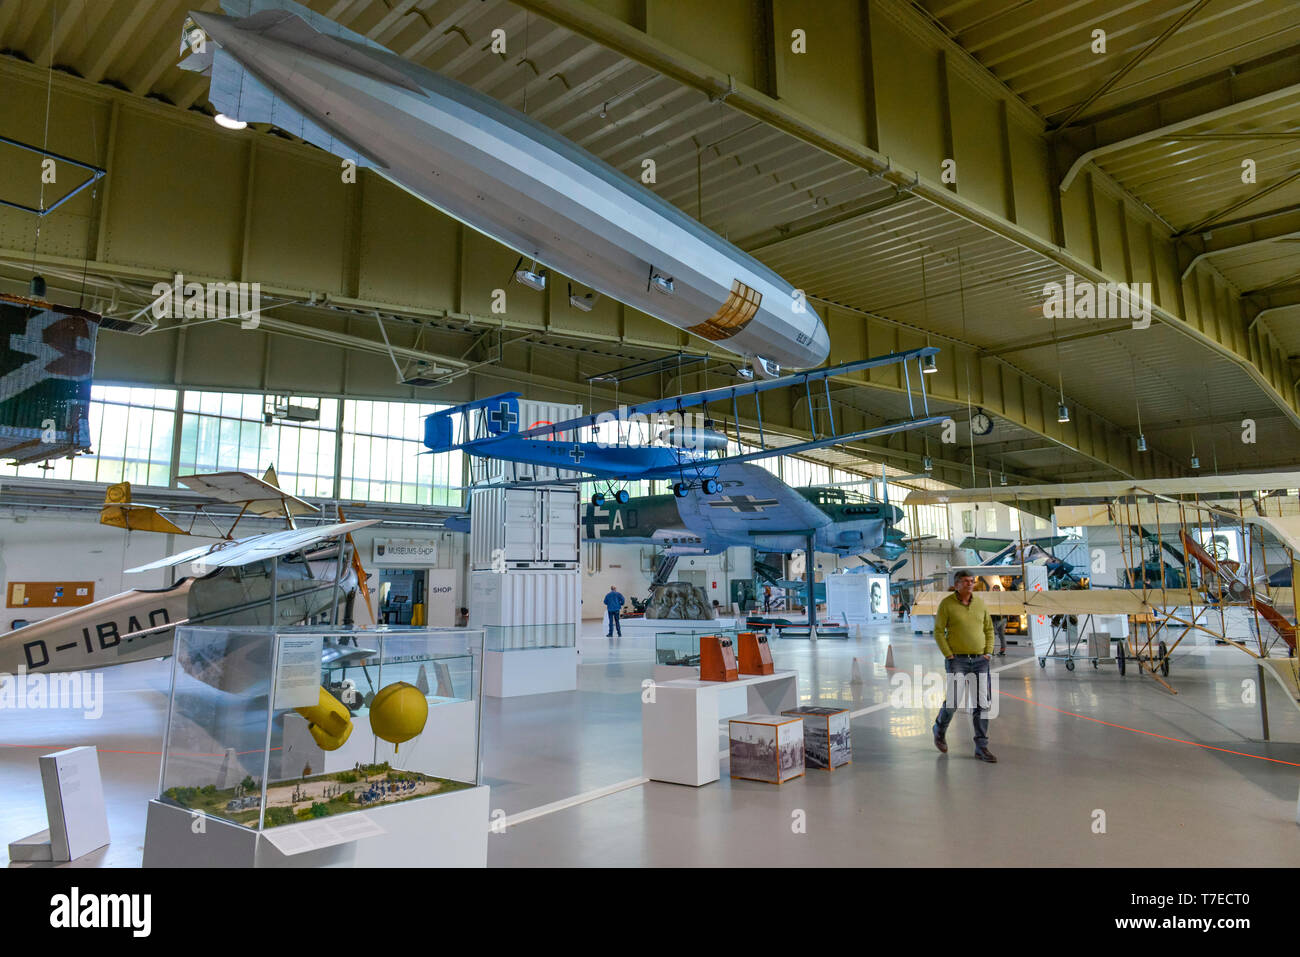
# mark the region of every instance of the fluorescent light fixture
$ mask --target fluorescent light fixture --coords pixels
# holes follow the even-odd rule
[[[1137,441],[1137,452],[1147,452],[1147,443],[1144,434],[1139,434]]]
[[[1069,410],[1066,404],[1062,402],[1058,404],[1057,415],[1057,419],[1058,423],[1067,423],[1070,421]]]
[[[569,302],[572,307],[587,313],[591,312],[595,304],[595,296],[591,293],[583,295],[573,294],[569,295]]]
[[[546,291],[548,274],[545,270],[534,270],[523,268],[515,270],[514,279],[521,284],[538,291]]]
[[[672,278],[656,274],[651,277],[651,287],[662,294],[669,295],[674,294],[674,282]]]
[[[747,367],[741,367],[736,370],[739,378],[750,380],[754,379],[754,374],[753,370]]]
[[[937,372],[937,363],[935,355],[925,355],[921,361],[921,372],[924,374],[932,374]]]
[[[214,120],[218,125],[230,130],[241,130],[247,128],[247,122],[226,116],[224,113],[219,113],[214,116]]]

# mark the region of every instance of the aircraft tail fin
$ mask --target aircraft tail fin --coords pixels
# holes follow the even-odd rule
[[[122,482],[110,486],[106,489],[105,496],[100,515],[100,523],[108,526],[134,530],[151,531],[170,534],[189,534],[158,513],[157,507],[133,504],[130,482]]]
[[[105,492],[104,505],[117,504],[128,504],[132,502],[131,484],[125,481],[108,486]]]
[[[521,429],[518,392],[508,392],[473,401],[428,415],[425,420],[424,446],[431,452],[453,451],[466,443],[456,432],[460,431],[464,436],[475,437],[482,431],[491,437],[518,433]]]
[[[210,77],[209,101],[218,112],[237,120],[268,123],[363,168],[383,166],[363,154],[355,144],[316,123],[271,89],[216,43],[206,38],[199,49],[191,40],[195,35],[189,27],[182,41],[182,53],[190,53],[179,65],[183,69]],[[349,44],[389,52],[383,46],[292,0],[222,0],[221,7],[228,16],[240,19],[239,26],[293,43],[348,67],[385,80],[418,89],[398,71],[372,60]],[[204,15],[200,13],[190,17],[201,28]]]

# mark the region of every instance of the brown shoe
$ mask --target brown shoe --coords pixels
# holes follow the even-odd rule
[[[987,763],[997,763],[997,758],[991,751],[984,749],[975,753],[976,758]]]
[[[942,753],[947,753],[948,748],[943,734],[932,728],[933,738],[936,748]]]

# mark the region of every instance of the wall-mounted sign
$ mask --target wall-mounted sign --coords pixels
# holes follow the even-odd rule
[[[433,566],[437,564],[437,541],[433,539],[409,539],[377,538],[373,540],[372,557],[373,564],[380,566]]]

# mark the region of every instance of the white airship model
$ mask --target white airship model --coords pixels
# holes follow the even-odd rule
[[[630,178],[534,120],[462,84],[411,63],[370,40],[290,0],[223,0],[224,15],[191,11],[190,18],[208,39],[180,65],[209,76],[211,105],[232,120],[270,123],[342,157],[369,167],[430,204],[524,255],[515,278],[534,288],[545,288],[548,268],[641,311],[711,341],[752,362],[760,376],[819,366],[828,357],[829,336],[820,318],[797,290],[780,276]]]

